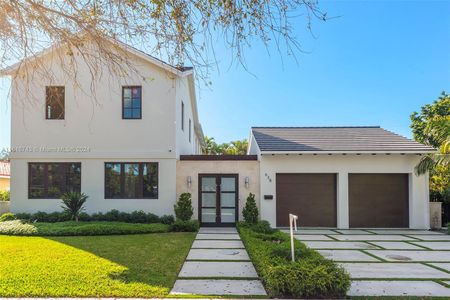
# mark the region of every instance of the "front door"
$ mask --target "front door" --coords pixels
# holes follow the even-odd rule
[[[199,177],[199,219],[202,226],[234,226],[238,219],[238,175],[236,174],[219,175],[207,174],[201,174]]]

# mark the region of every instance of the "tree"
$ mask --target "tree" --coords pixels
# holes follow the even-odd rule
[[[78,221],[79,214],[84,210],[84,204],[87,200],[88,196],[83,193],[75,192],[67,192],[62,195],[61,199],[63,203],[63,206],[61,206],[66,213],[70,216],[72,220]]]
[[[317,1],[311,0],[277,0],[227,1],[185,0],[171,1],[139,0],[116,1],[80,0],[51,1],[35,0],[0,0],[0,70],[13,61],[20,61],[26,57],[35,56],[37,52],[54,44],[62,44],[68,47],[62,53],[72,55],[76,49],[83,57],[90,69],[92,76],[98,76],[98,64],[107,64],[113,72],[125,65],[124,58],[117,54],[117,48],[113,45],[105,43],[111,38],[129,44],[167,61],[171,64],[182,67],[186,64],[193,64],[205,77],[214,60],[214,49],[219,44],[224,44],[231,52],[232,58],[244,65],[244,52],[255,42],[259,41],[267,45],[274,44],[280,53],[285,52],[290,55],[301,49],[299,41],[295,35],[295,25],[300,18],[309,30],[314,19],[326,21],[328,16],[319,9]],[[88,52],[87,41],[93,42],[95,50]]]
[[[179,199],[175,205],[174,204],[174,209],[177,221],[178,220],[185,221],[189,221],[191,218],[193,214],[193,210],[191,198],[191,194],[189,193],[182,193],[179,198]]]
[[[227,143],[217,144],[214,138],[212,137],[205,136],[205,142],[206,146],[203,150],[203,154],[212,155],[244,155],[247,153],[248,143],[247,139],[242,140],[238,140]]]
[[[414,112],[411,116],[412,123],[411,127],[413,131],[414,139],[425,144],[429,145],[438,149],[438,153],[434,153],[423,156],[415,169],[416,174],[420,175],[430,171],[430,192],[431,200],[438,201],[450,201],[450,109],[450,96],[443,91],[439,99],[430,104],[424,105],[420,113]]]
[[[258,219],[258,209],[256,205],[255,196],[254,194],[250,193],[249,192],[249,196],[247,198],[245,206],[243,210],[243,216],[246,223],[253,224],[257,223]]]

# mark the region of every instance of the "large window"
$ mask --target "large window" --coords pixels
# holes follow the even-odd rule
[[[105,164],[105,199],[154,199],[158,198],[158,163],[123,163],[109,162]]]
[[[139,86],[128,86],[123,88],[122,95],[122,119],[142,119],[142,88]]]
[[[46,119],[64,119],[65,109],[65,90],[64,86],[46,86]]]
[[[72,191],[81,192],[81,163],[29,163],[28,169],[29,179],[28,188],[29,186],[28,194],[28,198],[32,199],[41,198],[52,198],[56,199],[66,192]]]

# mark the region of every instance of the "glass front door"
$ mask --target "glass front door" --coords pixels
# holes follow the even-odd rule
[[[237,220],[238,186],[238,175],[211,175],[199,175],[199,219],[203,227],[204,226],[234,226]]]

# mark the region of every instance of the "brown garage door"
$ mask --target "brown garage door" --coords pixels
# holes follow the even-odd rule
[[[299,226],[314,227],[336,227],[336,174],[305,174],[276,174],[276,206],[277,226],[287,227],[289,224],[288,218],[289,212],[299,216],[298,222]]]
[[[349,174],[349,222],[350,227],[395,228],[409,227],[408,182],[408,174]]]

